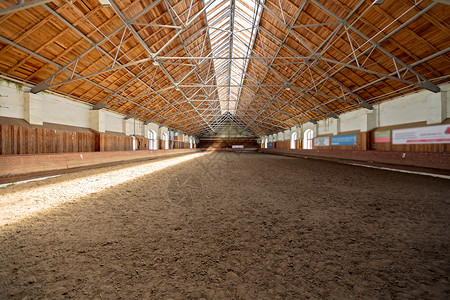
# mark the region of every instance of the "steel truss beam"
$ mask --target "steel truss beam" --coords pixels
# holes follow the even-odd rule
[[[23,2],[23,0],[17,4],[7,8],[3,9],[0,10],[0,16],[9,14],[21,11],[26,9],[45,4],[51,2],[55,1],[53,0],[36,0],[27,2]]]
[[[446,54],[450,48],[444,49],[418,62],[408,65],[381,46],[382,42],[434,7],[437,3],[433,3],[428,6],[377,41],[372,39],[385,29],[381,30],[371,39],[347,21],[365,2],[361,0],[345,18],[340,18],[317,0],[310,0],[313,4],[327,13],[336,20],[324,23],[294,26],[308,0],[304,0],[288,21],[280,4],[280,17],[264,4],[258,1],[265,11],[275,18],[287,31],[285,38],[281,41],[263,28],[255,26],[256,30],[267,35],[280,45],[273,57],[252,56],[256,40],[252,43],[253,49],[249,48],[235,32],[235,15],[250,22],[245,16],[235,9],[235,0],[230,0],[230,7],[218,16],[213,23],[197,31],[195,37],[205,32],[203,47],[206,41],[210,43],[210,52],[206,55],[194,56],[188,51],[187,44],[193,37],[183,40],[181,35],[199,16],[204,15],[207,23],[206,9],[216,0],[211,0],[190,18],[194,1],[190,3],[187,19],[183,22],[167,0],[162,0],[169,14],[173,24],[138,23],[134,21],[162,1],[157,0],[128,20],[113,0],[111,6],[123,23],[119,27],[96,43],[45,4],[53,0],[35,0],[0,10],[0,15],[10,13],[38,5],[42,5],[51,13],[57,17],[92,45],[66,65],[62,66],[14,42],[0,36],[0,40],[58,68],[55,73],[31,89],[34,93],[78,80],[82,80],[98,87],[110,94],[94,107],[98,109],[124,102],[129,102],[138,106],[125,118],[138,117],[150,112],[156,116],[146,121],[160,120],[195,130],[214,130],[223,119],[220,102],[227,101],[227,111],[230,112],[230,102],[232,98],[232,88],[238,88],[237,100],[230,118],[240,117],[239,121],[245,130],[283,128],[296,120],[313,121],[307,116],[312,113],[322,116],[339,117],[324,106],[334,101],[340,101],[370,109],[373,107],[359,96],[357,92],[378,82],[388,79],[436,92],[441,91],[437,86],[412,68],[436,56]],[[177,32],[154,54],[132,25],[163,27],[173,29]],[[317,49],[312,49],[293,29],[315,26],[325,26],[338,25]],[[127,33],[131,34],[148,53],[146,58],[122,64],[117,59]],[[111,61],[104,66],[106,69],[88,74],[77,74],[77,62],[94,49]],[[356,89],[350,89],[333,77],[346,68],[380,77]],[[94,76],[122,69],[133,77],[114,92],[89,78]],[[384,69],[386,73],[372,70],[361,61],[363,56],[370,52],[366,60],[375,49],[394,62],[395,71]],[[322,56],[342,35],[346,35],[352,51],[347,57],[339,61]],[[157,63],[155,67],[160,69],[172,84],[162,89],[159,85],[152,88],[153,82],[149,85],[141,76],[146,76],[153,67],[142,68],[142,65],[150,61]],[[312,54],[308,56],[301,56],[287,45],[286,41],[289,36],[293,37]],[[118,45],[113,44],[118,51],[112,55],[104,50],[101,45],[117,33],[122,36]],[[181,67],[190,67],[189,71],[176,80],[166,69],[166,64],[176,64]],[[259,82],[249,72],[250,59],[267,69]],[[285,78],[274,67],[283,64],[301,65],[289,78]],[[149,109],[153,96],[159,97],[167,104],[155,109]],[[306,87],[295,86],[291,83],[311,75],[312,82]],[[144,89],[137,88],[131,92],[140,94],[129,98],[122,96],[125,91],[130,92],[132,84],[138,82]],[[181,44],[164,56],[159,56],[174,40],[179,40]],[[234,67],[243,72],[240,84],[233,84]],[[218,42],[212,46],[208,28],[225,31],[214,35]],[[284,91],[287,86],[298,93],[289,100],[284,99]],[[220,28],[220,20],[225,18],[230,13],[229,29]],[[263,83],[270,72],[278,78],[281,82]],[[215,70],[214,74],[209,74],[213,60],[224,60]],[[218,88],[228,88],[227,99],[219,99]],[[353,45],[351,33],[365,41],[363,45]],[[314,105],[310,108],[306,108],[296,103],[303,98]],[[322,91],[329,86],[327,82],[333,85],[334,97]],[[291,52],[293,56],[279,57],[278,55],[283,48]],[[186,56],[169,56],[183,47]],[[315,61],[325,62],[330,68],[326,70],[313,63]],[[246,55],[233,58],[234,44],[236,40],[236,51]],[[193,73],[197,80],[196,84],[185,82]],[[204,71],[198,71],[205,62],[209,63],[206,76]],[[131,66],[138,66],[142,70],[137,74],[129,70]],[[228,44],[228,55],[213,55],[214,52],[222,54]],[[182,95],[176,99],[172,95],[175,89]],[[238,60],[247,60],[247,64],[240,67]],[[170,91],[169,100],[161,94],[166,91]],[[277,115],[283,115],[289,118],[284,120],[277,119]],[[219,83],[216,78],[217,74],[224,75]],[[316,97],[329,99],[325,102],[319,102]],[[174,60],[187,60],[187,63],[171,62]],[[183,106],[187,103],[191,109],[184,111]],[[162,114],[167,108],[172,108],[169,114]],[[292,115],[285,111],[287,107],[291,108]],[[140,103],[136,100],[148,96]],[[259,106],[259,110],[254,109],[255,102]],[[273,108],[267,115],[266,111],[269,107]],[[197,113],[194,118],[187,113]],[[343,28],[339,38],[334,39]],[[261,124],[270,120],[272,124]],[[361,48],[370,43],[368,48]],[[285,61],[277,64],[276,60]],[[409,72],[411,77],[404,77]],[[245,102],[246,107],[241,109]]]
[[[438,87],[431,82],[413,69],[412,67],[408,65],[391,53],[382,47],[378,41],[378,43],[374,41],[368,37],[356,28],[347,22],[348,18],[345,20],[342,19],[331,11],[331,10],[324,6],[316,0],[311,0],[313,3],[322,9],[327,12],[337,20],[346,25],[350,29],[363,38],[390,58],[395,62],[405,68],[411,73],[415,75],[419,81],[419,86],[423,88],[431,91],[436,93],[440,91],[439,87]],[[398,80],[404,82],[400,77],[395,80]],[[405,83],[411,84],[407,80]],[[387,77],[387,78],[394,79],[394,78]],[[423,83],[420,82],[423,81]]]

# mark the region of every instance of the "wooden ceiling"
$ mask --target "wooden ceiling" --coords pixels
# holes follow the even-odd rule
[[[387,0],[381,5],[372,5],[372,1],[350,0],[270,0],[258,2],[251,0],[178,1],[174,0],[110,0],[110,6],[103,6],[96,0],[36,0],[17,3],[13,0],[0,0],[0,73],[32,84],[31,92],[51,90],[91,104],[96,109],[106,108],[148,122],[154,122],[197,136],[214,129],[226,115],[256,135],[270,134],[306,122],[312,122],[363,107],[370,109],[373,104],[423,88],[437,92],[437,85],[449,81],[450,69],[450,28],[450,5],[428,0]]]

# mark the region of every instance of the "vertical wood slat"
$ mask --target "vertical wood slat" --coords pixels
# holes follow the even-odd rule
[[[104,151],[131,151],[133,148],[133,138],[129,136],[115,136],[99,133],[84,133],[51,129],[19,126],[0,124],[0,155],[23,154],[62,153]],[[394,145],[391,143],[374,143],[374,131],[367,133],[357,133],[357,146],[343,146],[315,147],[315,149],[358,150],[367,150],[372,149],[375,144],[375,150],[382,151],[425,152],[450,152],[450,144],[424,144],[402,145]],[[290,140],[274,142],[274,147],[281,149],[290,149]],[[140,144],[137,150],[148,149],[149,141],[147,138],[135,138]],[[184,145],[182,141],[176,140],[173,147],[177,149],[184,146],[188,148],[189,144]],[[164,149],[164,141],[157,139],[159,149]],[[300,147],[300,141],[298,143]]]
[[[84,133],[50,129],[9,125],[4,124],[0,124],[0,155],[25,154],[61,153],[80,152],[90,152],[95,151],[95,133]]]

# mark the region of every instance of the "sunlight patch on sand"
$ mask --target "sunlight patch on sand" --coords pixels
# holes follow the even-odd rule
[[[83,197],[115,186],[137,178],[163,169],[201,156],[208,153],[204,152],[144,164],[82,178],[45,186],[29,190],[2,195],[0,197],[0,227],[17,222],[36,213],[44,211],[66,202],[71,202]]]

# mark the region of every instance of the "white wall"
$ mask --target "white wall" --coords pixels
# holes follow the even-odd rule
[[[0,79],[0,116],[24,119],[36,124],[44,122],[88,128],[102,132],[103,130],[123,133],[127,135],[142,135],[146,137],[149,129],[154,130],[157,135],[157,139],[162,139],[163,132],[169,135],[169,130],[165,127],[160,127],[156,124],[149,124],[145,126],[142,121],[132,119],[124,120],[124,115],[106,110],[101,110],[103,114],[93,114],[90,105],[72,100],[65,97],[45,92],[36,95],[28,94],[29,87],[25,87],[18,84]],[[430,124],[439,124],[443,120],[450,117],[450,83],[439,86],[443,90],[439,93],[434,93],[424,90],[411,94],[399,97],[374,105],[374,110],[360,109],[340,115],[338,120],[331,118],[319,121],[317,125],[310,123],[302,124],[299,128],[294,127],[270,136],[269,141],[278,141],[289,140],[293,131],[297,130],[299,137],[303,137],[303,132],[311,128],[314,132],[314,136],[330,134],[336,135],[342,132],[357,131],[368,131],[374,128],[420,122],[426,122]]]
[[[313,129],[315,138],[318,135],[336,135],[347,132],[354,131],[366,132],[378,127],[389,126],[421,122],[427,122],[427,124],[438,124],[447,118],[450,118],[450,84],[442,84],[440,93],[435,93],[424,90],[411,94],[395,98],[375,105],[373,110],[364,109],[364,108],[339,115],[339,119],[328,118],[317,122],[319,124],[308,123],[302,124],[300,129],[296,129],[300,137],[303,137],[303,133],[308,129]],[[287,131],[278,132],[278,137],[285,136]],[[291,127],[291,133],[296,128]]]
[[[24,101],[22,89],[17,87],[12,83],[7,82],[0,78],[0,116],[9,117],[14,118],[25,119],[24,110]]]
[[[129,135],[141,135],[148,138],[148,130],[152,130],[156,133],[157,139],[161,139],[162,132],[169,134],[168,129],[163,126],[160,130],[159,125],[152,123],[145,125],[142,121],[133,119],[124,120],[124,115],[103,109],[97,112],[92,110],[92,106],[85,103],[80,102],[49,92],[43,92],[36,94],[29,93],[29,87],[6,80],[0,79],[0,116],[14,118],[24,119],[28,121],[32,124],[40,125],[44,122],[78,127],[89,128],[101,132],[108,131],[122,133]]]
[[[44,122],[66,125],[74,126],[79,127],[90,128],[90,113],[91,107],[85,104],[60,97],[56,95],[46,93],[42,95],[42,118]]]
[[[110,111],[105,111],[105,130],[107,131],[118,132],[122,132],[123,130],[123,120],[124,116],[114,113]]]
[[[427,120],[427,105],[429,97],[433,96],[431,92],[422,91],[416,94],[413,94],[395,99],[391,101],[387,101],[376,106],[378,113],[380,127],[408,123],[422,122]]]

